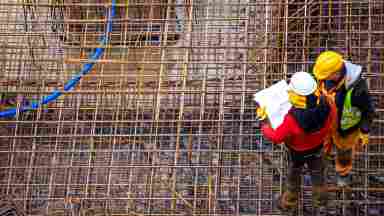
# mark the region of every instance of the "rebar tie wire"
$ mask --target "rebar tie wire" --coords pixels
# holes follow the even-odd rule
[[[112,31],[112,20],[115,15],[116,0],[111,0],[110,12],[108,16],[107,27],[106,33],[101,36],[99,46],[95,49],[93,53],[89,58],[90,63],[85,63],[79,73],[77,74],[65,84],[63,90],[56,89],[49,95],[44,97],[39,101],[35,102],[31,102],[29,106],[22,106],[18,109],[19,108],[10,108],[6,110],[0,112],[0,117],[14,117],[19,112],[23,112],[37,110],[40,106],[45,105],[55,100],[63,94],[69,91],[75,87],[83,77],[89,73],[92,69],[96,61],[101,57],[105,50],[105,47],[108,43],[109,35]]]

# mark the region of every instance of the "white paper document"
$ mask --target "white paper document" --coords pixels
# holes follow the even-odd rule
[[[266,107],[266,112],[268,116],[272,128],[275,129],[283,122],[285,116],[288,112],[292,105],[289,101],[287,92],[289,87],[285,80],[282,80],[277,83],[273,85],[254,94],[254,100],[261,106]]]

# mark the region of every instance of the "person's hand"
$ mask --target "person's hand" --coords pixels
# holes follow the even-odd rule
[[[360,142],[362,146],[366,146],[369,142],[369,134],[367,133],[360,133],[359,139],[359,143]]]
[[[369,134],[367,133],[360,133],[359,136],[358,144],[357,149],[359,151],[361,151],[365,145],[366,146],[369,142]]]
[[[258,107],[256,110],[256,114],[259,120],[263,120],[267,118],[267,115],[265,106],[261,106],[263,107]]]

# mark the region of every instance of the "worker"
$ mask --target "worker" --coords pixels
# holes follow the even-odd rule
[[[372,121],[374,112],[374,108],[371,97],[368,91],[366,80],[361,77],[362,67],[345,60],[339,53],[332,51],[324,51],[318,57],[315,62],[313,69],[314,75],[319,82],[320,89],[326,95],[336,104],[338,117],[335,125],[335,129],[332,133],[331,140],[331,144],[334,144],[336,148],[336,160],[337,186],[344,187],[350,185],[351,181],[352,160],[356,150],[361,150],[369,141],[369,137],[370,125]]]
[[[329,104],[325,97],[320,96],[317,86],[316,80],[308,72],[297,72],[291,78],[288,93],[290,102],[292,106],[284,118],[283,122],[275,129],[271,128],[270,124],[266,123],[262,123],[262,134],[276,144],[284,143],[288,150],[289,160],[289,164],[287,182],[287,190],[279,197],[277,205],[281,211],[295,215],[297,210],[298,197],[300,189],[302,168],[306,163],[311,172],[311,178],[313,189],[313,199],[314,215],[319,215],[323,214],[326,207],[326,192],[322,170],[322,151],[323,143],[329,133],[332,122],[336,115],[336,107]],[[265,108],[261,107],[257,109],[257,116],[262,119],[266,119]]]

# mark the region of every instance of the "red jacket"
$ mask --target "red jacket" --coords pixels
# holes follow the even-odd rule
[[[330,133],[332,122],[335,121],[336,115],[336,110],[334,106],[331,106],[331,108],[327,118],[324,123],[323,127],[317,131],[310,133],[305,133],[303,129],[299,125],[297,121],[294,117],[291,112],[286,115],[282,124],[277,128],[275,130],[271,128],[269,124],[264,124],[262,127],[262,131],[263,135],[269,139],[274,143],[278,144],[279,143],[285,142],[286,145],[297,152],[301,152],[310,150],[318,147],[323,144],[325,140]]]

